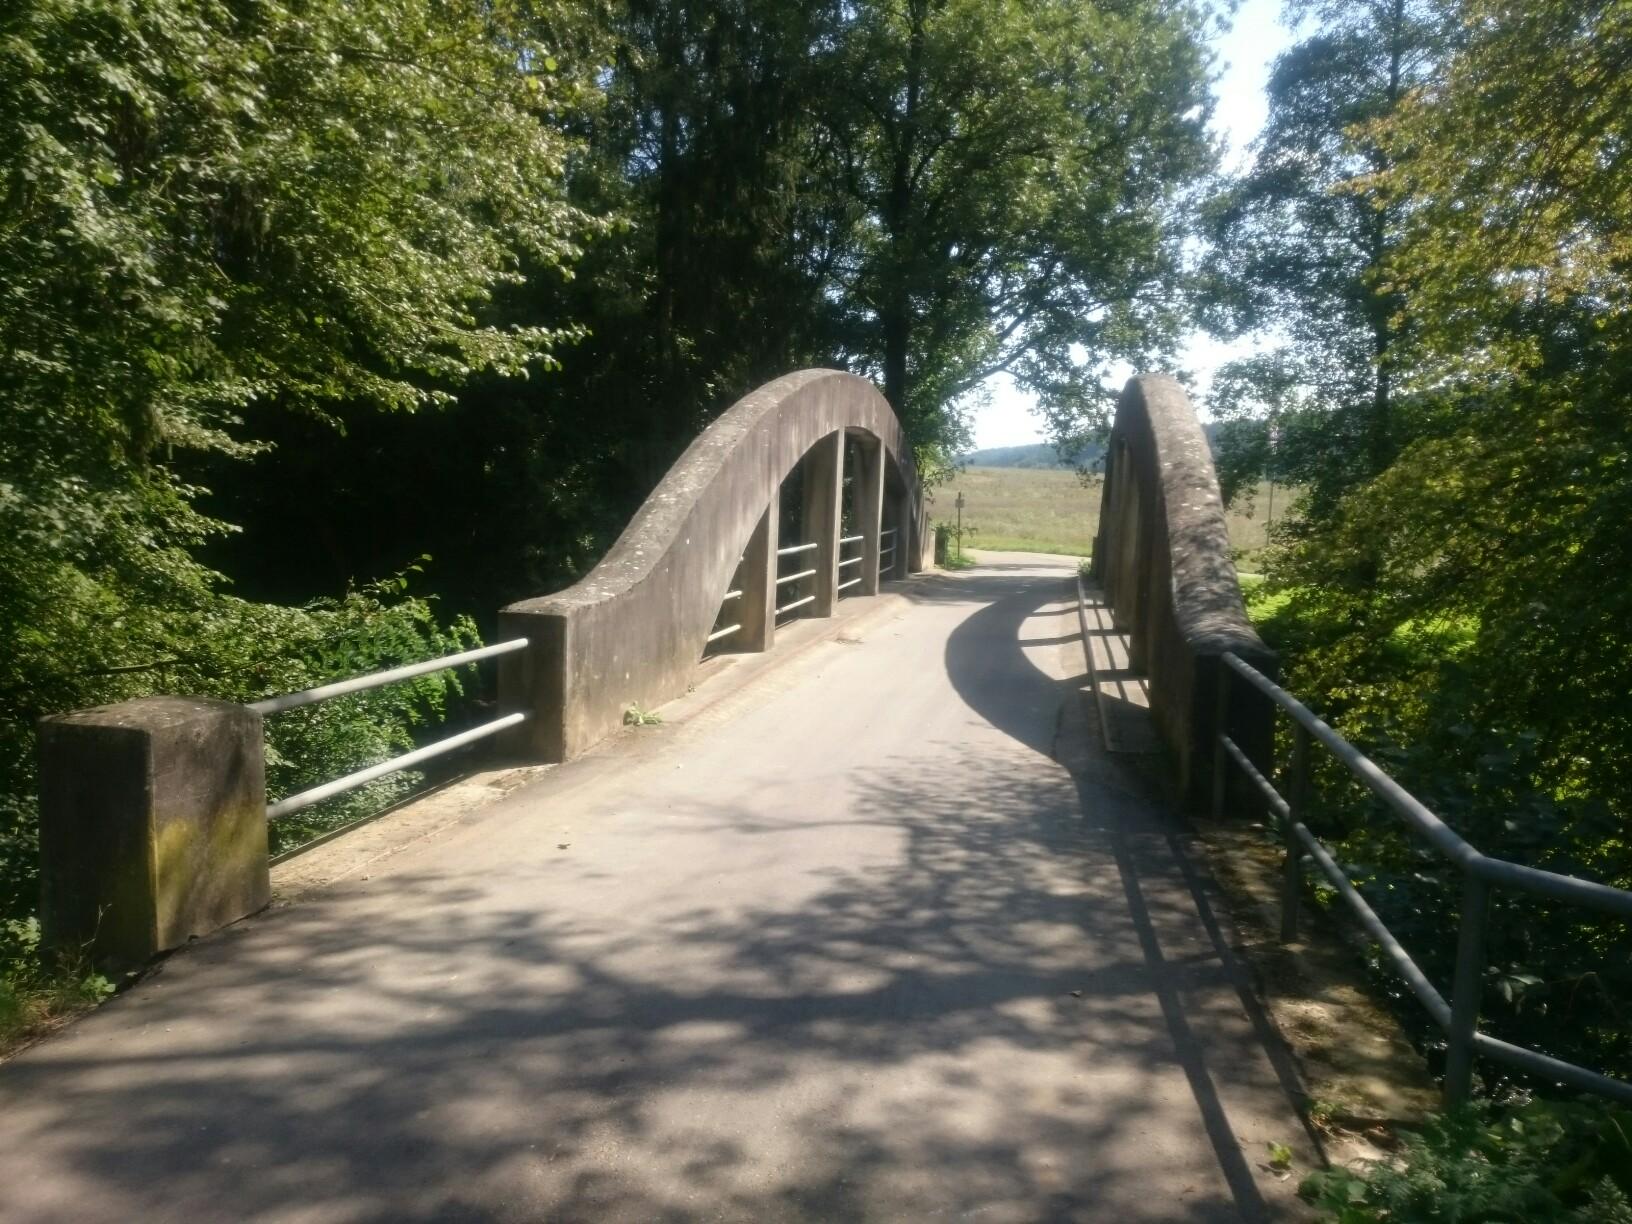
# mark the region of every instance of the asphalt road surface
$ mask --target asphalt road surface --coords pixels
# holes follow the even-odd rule
[[[977,570],[901,583],[896,595],[850,604],[843,624],[805,625],[771,658],[724,667],[665,719],[298,899],[192,946],[100,1012],[0,1067],[0,1219],[7,1221],[917,1221],[1223,1221],[1300,1218],[1293,1185],[1267,1168],[1269,1142],[1289,1144],[1304,1169],[1313,1156],[1290,1100],[1295,1086],[1245,988],[1197,854],[1133,768],[1096,750],[1070,569],[1062,559],[993,554]]]

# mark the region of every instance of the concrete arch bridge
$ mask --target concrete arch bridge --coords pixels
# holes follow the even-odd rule
[[[1270,1145],[1286,1145],[1295,1175],[1320,1163],[1324,1139],[1302,1121],[1306,1075],[1258,998],[1183,811],[1253,808],[1281,828],[1279,934],[1296,949],[1301,879],[1324,872],[1451,1042],[1447,1091],[1462,1094],[1479,1057],[1615,1096],[1631,1089],[1478,1032],[1483,895],[1502,886],[1632,914],[1632,896],[1481,856],[1274,683],[1275,661],[1246,622],[1206,443],[1177,383],[1157,376],[1130,381],[1117,412],[1091,583],[1072,559],[995,553],[958,575],[933,571],[924,502],[897,419],[869,383],[834,371],[800,371],[761,388],[724,413],[681,457],[600,565],[572,589],[504,608],[494,644],[247,705],[164,697],[53,717],[42,730],[42,833],[49,937],[146,976],[95,1014],[0,1066],[0,1217],[10,1224],[139,1220],[240,1221],[1254,1221],[1305,1216]],[[1429,982],[1371,912],[1306,826],[1308,760],[1331,751],[1470,881],[1456,982]],[[499,670],[497,716],[346,777],[266,801],[263,720],[423,672],[493,659]],[[499,747],[489,768],[297,856],[269,864],[267,825],[361,782],[482,741]],[[1390,1060],[1387,1034],[1355,1025],[1340,1042],[1369,1067]],[[1294,740],[1291,771],[1272,783],[1272,719]]]

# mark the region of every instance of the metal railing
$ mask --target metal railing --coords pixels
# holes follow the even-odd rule
[[[269,804],[265,814],[270,822],[382,777],[447,753],[521,723],[529,716],[519,711],[488,722]],[[528,639],[520,638],[254,702],[247,707],[266,717],[352,693],[368,690],[528,648]]]
[[[1544,1079],[1632,1104],[1632,1084],[1480,1033],[1478,1021],[1484,973],[1490,887],[1497,886],[1533,893],[1632,920],[1632,892],[1487,856],[1468,843],[1384,771],[1290,694],[1232,653],[1223,653],[1218,696],[1212,801],[1214,817],[1222,816],[1227,784],[1226,762],[1233,762],[1253,784],[1277,818],[1285,850],[1281,891],[1281,940],[1296,940],[1304,853],[1314,861],[1447,1038],[1445,1094],[1451,1104],[1467,1100],[1471,1087],[1473,1058],[1478,1054]],[[1464,875],[1451,1000],[1447,1002],[1349,880],[1338,863],[1304,823],[1311,806],[1311,742],[1318,741],[1363,784]],[[1233,672],[1292,718],[1294,736],[1289,779],[1291,799],[1284,797],[1225,732]]]
[[[815,601],[816,595],[812,593],[783,604],[774,606],[773,616],[781,617]],[[816,575],[819,570],[813,567],[783,576],[777,576],[773,584],[779,590],[784,586],[796,583]],[[819,549],[819,543],[814,541],[777,548],[776,556],[779,560],[784,557],[794,556]]]
[[[896,540],[897,530],[894,526],[880,531],[879,567],[880,579],[891,567],[893,561],[887,563],[886,558],[892,558],[896,550]],[[887,538],[888,544],[884,543]]]
[[[862,564],[863,556],[859,555],[847,558],[843,556],[843,550],[848,545],[864,543],[865,536],[859,534],[847,536],[840,536],[838,543],[839,556],[837,567],[838,576],[842,578],[844,569]],[[864,580],[859,574],[837,584],[835,588],[835,597],[842,596],[847,589],[858,585]]]

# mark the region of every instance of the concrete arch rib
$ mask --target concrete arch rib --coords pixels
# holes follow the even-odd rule
[[[1166,375],[1140,375],[1129,380],[1120,396],[1109,440],[1101,513],[1091,567],[1119,626],[1128,633],[1132,667],[1147,674],[1152,715],[1176,761],[1178,787],[1188,805],[1200,807],[1210,782],[1224,652],[1232,653],[1271,675],[1277,662],[1248,620],[1229,543],[1223,504],[1208,441],[1181,384]],[[1233,688],[1228,716],[1233,738],[1260,767],[1267,765],[1272,730],[1269,707],[1239,684]]]
[[[893,470],[895,488],[908,490],[896,512],[912,568],[916,570],[924,536],[915,470],[898,421],[886,399],[865,379],[835,370],[809,369],[784,376],[741,398],[697,437],[654,490],[602,561],[580,582],[559,593],[514,603],[499,612],[500,638],[527,637],[530,647],[501,661],[500,700],[506,710],[531,714],[509,746],[521,755],[541,761],[567,761],[616,730],[629,707],[651,708],[684,693],[737,563],[765,519],[774,523],[782,482],[812,447],[836,434],[864,438]]]

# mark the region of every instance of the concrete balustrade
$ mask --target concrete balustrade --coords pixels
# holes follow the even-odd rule
[[[738,563],[742,606],[729,617],[743,626],[726,649],[767,649],[774,637],[775,561],[782,482],[801,464],[803,540],[818,544],[801,568],[815,568],[813,600],[800,614],[831,616],[838,594],[845,438],[879,455],[876,492],[869,459],[858,474],[867,496],[881,506],[886,486],[895,491],[898,544],[887,577],[920,570],[927,531],[911,456],[894,412],[869,381],[836,370],[806,370],[780,378],[738,401],[698,437],[671,469],[599,565],[580,582],[560,593],[514,603],[499,613],[499,635],[527,637],[530,649],[500,661],[500,705],[533,715],[509,740],[510,751],[533,760],[569,760],[618,729],[630,707],[651,708],[683,694]]]
[[[1093,570],[1120,629],[1129,635],[1132,667],[1147,673],[1151,711],[1166,744],[1176,758],[1178,786],[1186,804],[1199,809],[1208,803],[1223,653],[1231,652],[1268,676],[1275,674],[1276,657],[1262,642],[1246,616],[1209,444],[1182,387],[1170,377],[1146,374],[1129,380],[1120,398],[1110,438]],[[1268,767],[1273,714],[1266,702],[1243,685],[1230,688],[1226,731],[1259,768]]]

